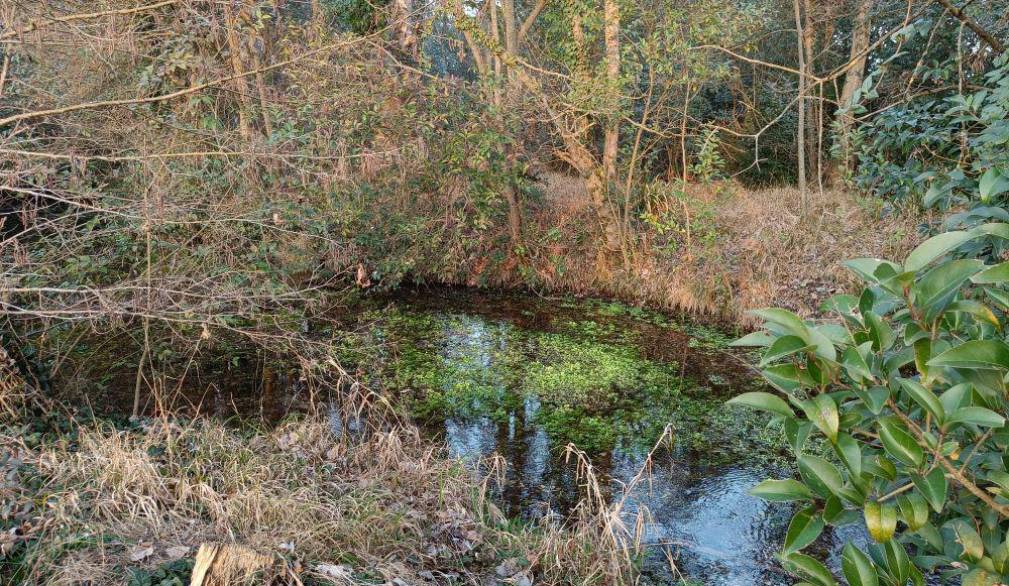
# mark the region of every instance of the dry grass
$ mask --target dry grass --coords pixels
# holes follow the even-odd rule
[[[337,584],[333,568],[414,584],[444,583],[441,577],[454,573],[462,583],[483,583],[505,559],[522,560],[516,567],[539,584],[610,584],[631,581],[635,540],[617,511],[600,504],[587,507],[571,523],[521,526],[509,521],[485,498],[492,478],[479,476],[422,440],[413,429],[401,428],[374,432],[360,438],[334,434],[326,418],[313,415],[269,430],[243,432],[206,419],[184,424],[158,419],[141,429],[124,431],[100,423],[76,429],[76,437],[66,436],[29,450],[20,436],[0,436],[0,449],[17,452],[43,482],[40,489],[22,492],[21,498],[44,504],[21,530],[30,537],[27,553],[20,558],[26,584],[126,584],[129,567],[155,568],[184,547],[190,557],[205,543],[235,544],[274,558],[282,584],[324,577]]]
[[[660,234],[635,221],[625,253],[610,252],[602,263],[598,238],[585,236],[595,222],[591,209],[571,203],[588,201],[576,182],[548,173],[544,181],[545,205],[528,220],[542,233],[550,230],[563,236],[531,249],[525,273],[508,266],[494,274],[473,274],[493,265],[485,262],[462,268],[461,276],[436,275],[438,280],[506,286],[525,284],[530,270],[543,288],[583,295],[601,295],[746,325],[746,310],[769,306],[785,306],[803,315],[815,315],[826,296],[855,286],[854,278],[841,266],[843,260],[865,256],[902,259],[921,239],[916,227],[925,219],[917,212],[903,209],[884,215],[881,200],[861,198],[845,190],[811,191],[810,213],[804,218],[799,213],[799,193],[794,187],[748,190],[735,184],[689,185],[686,196],[665,202],[662,211],[679,232]]]
[[[853,288],[857,283],[852,274],[841,265],[844,260],[860,257],[873,257],[900,260],[922,239],[916,228],[924,219],[915,211],[900,210],[888,215],[882,213],[880,200],[859,198],[846,191],[832,190],[819,194],[815,190],[810,193],[810,212],[805,219],[799,214],[799,192],[794,188],[775,188],[755,191],[736,190],[734,197],[719,206],[718,213],[730,234],[725,251],[737,276],[737,304],[744,309],[773,305],[784,306],[803,314],[816,313],[821,302],[832,293]]]

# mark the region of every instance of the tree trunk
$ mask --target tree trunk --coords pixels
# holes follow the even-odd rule
[[[240,41],[236,29],[236,24],[231,5],[231,0],[226,0],[223,5],[224,11],[228,49],[233,72],[236,77],[232,82],[239,104],[238,110],[240,131],[246,142],[252,139],[251,127],[248,120],[249,104],[248,87],[243,76],[243,70]]]
[[[794,0],[795,23],[797,34],[797,45],[799,69],[798,96],[797,158],[798,186],[800,196],[800,209],[804,216],[808,210],[808,197],[806,187],[805,144],[805,108],[806,70],[803,28],[800,0]]]
[[[818,109],[822,107],[818,100],[805,98],[806,110],[805,120],[806,126],[807,171],[815,173],[819,166],[819,144],[817,140],[817,132],[816,121],[819,117]],[[812,0],[803,0],[804,18],[802,33],[804,56],[804,66],[802,70],[806,75],[805,93],[810,93],[809,80],[815,70],[815,33],[813,24],[812,5]],[[816,181],[822,180],[818,176]]]
[[[613,93],[612,106],[615,110],[609,113],[609,118],[606,124],[604,140],[603,163],[604,178],[608,185],[616,182],[616,163],[619,141],[619,119],[617,112],[620,96],[619,82],[620,76],[620,15],[617,0],[604,0],[604,36],[606,60],[606,79],[609,91]]]
[[[405,55],[409,55],[415,62],[419,60],[420,53],[419,52],[420,47],[416,31],[413,24],[415,17],[413,13],[415,8],[413,0],[392,0],[392,13],[398,42],[400,49]]]
[[[502,0],[502,17],[504,21],[504,45],[506,52],[512,55],[516,55],[518,48],[518,41],[517,37],[518,31],[516,23],[515,7],[514,0]]]
[[[864,80],[864,75],[867,59],[866,52],[869,46],[870,38],[869,16],[873,0],[857,0],[856,19],[853,26],[850,54],[851,67],[847,70],[839,101],[839,107],[843,109],[851,106],[856,92],[861,86]],[[853,155],[851,151],[851,134],[854,123],[854,118],[849,112],[842,112],[838,118],[838,140],[840,155],[840,161],[834,167],[835,171],[831,174],[837,176],[838,165],[846,171],[852,171]]]

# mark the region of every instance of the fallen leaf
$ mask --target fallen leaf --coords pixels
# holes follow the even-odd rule
[[[349,581],[353,578],[351,569],[344,565],[322,564],[318,564],[315,569],[320,574],[325,577]]]
[[[190,547],[182,545],[170,547],[165,549],[165,553],[169,558],[173,560],[177,560],[182,558],[186,556],[190,551]]]
[[[131,561],[136,562],[143,560],[153,555],[154,551],[153,545],[149,543],[141,543],[134,547],[129,556]]]

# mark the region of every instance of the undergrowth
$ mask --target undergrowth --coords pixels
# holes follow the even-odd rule
[[[584,509],[566,523],[527,524],[506,519],[485,496],[492,478],[480,477],[420,439],[415,430],[401,426],[355,436],[333,433],[332,423],[322,416],[307,416],[269,429],[227,427],[213,420],[179,421],[160,419],[127,429],[96,421],[74,425],[71,432],[28,436],[6,426],[0,441],[6,459],[7,483],[3,484],[6,534],[3,579],[21,584],[162,584],[186,573],[171,552],[185,551],[187,560],[202,542],[238,543],[273,556],[304,583],[333,584],[332,567],[344,568],[351,583],[380,583],[399,578],[412,584],[479,583],[484,576],[500,576],[502,563],[543,584],[588,584],[613,582],[633,569],[633,550],[627,529],[616,525],[609,511]]]

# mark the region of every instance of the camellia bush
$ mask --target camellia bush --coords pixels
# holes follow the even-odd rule
[[[780,308],[755,311],[764,328],[737,341],[737,345],[763,347],[760,369],[776,392],[747,392],[729,401],[772,413],[783,420],[783,429],[797,460],[798,479],[769,479],[752,488],[752,494],[771,501],[793,501],[799,506],[788,527],[780,557],[785,568],[809,585],[834,585],[840,579],[819,560],[802,552],[829,526],[863,523],[874,542],[864,551],[851,542],[844,547],[840,572],[850,586],[925,584],[925,574],[938,573],[947,584],[990,585],[1009,583],[1009,430],[1006,426],[1009,346],[1006,342],[1009,305],[1009,262],[986,264],[983,260],[1009,243],[1009,224],[999,223],[939,234],[923,242],[901,264],[879,259],[855,259],[845,264],[866,282],[860,295],[836,295],[827,301],[823,309],[837,318],[812,323]]]

